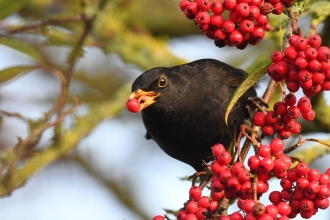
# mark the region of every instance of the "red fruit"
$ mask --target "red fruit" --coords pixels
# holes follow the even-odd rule
[[[314,203],[313,201],[306,198],[303,198],[300,202],[300,209],[306,211],[312,211],[314,207]]]
[[[209,23],[210,21],[210,16],[208,12],[200,11],[202,12],[198,12],[195,17],[196,22],[201,25],[204,25]]]
[[[255,155],[251,156],[248,160],[248,166],[249,166],[251,170],[255,170],[259,168],[260,162],[260,158],[258,156]]]
[[[297,35],[293,35],[289,37],[288,41],[290,46],[294,46],[295,41],[300,37]]]
[[[307,176],[309,181],[318,181],[320,177],[320,173],[317,169],[313,168],[314,169],[309,170]]]
[[[291,211],[291,207],[285,202],[280,202],[275,206],[277,206],[279,213],[281,216],[285,216],[289,215]]]
[[[296,182],[299,177],[296,173],[295,170],[296,169],[288,169],[288,172],[287,177],[290,181],[295,182]]]
[[[236,11],[230,11],[229,16],[229,20],[233,21],[235,23],[241,22],[240,21],[244,18],[241,16],[237,13],[236,12]]]
[[[262,133],[267,136],[270,136],[274,134],[274,129],[272,125],[266,125],[262,127]]]
[[[242,207],[243,209],[246,213],[251,213],[253,209],[253,207],[256,203],[257,202],[251,199],[247,199],[249,200],[246,200]]]
[[[254,24],[253,21],[247,19],[243,19],[240,23],[239,28],[242,33],[250,33],[252,32],[254,28]]]
[[[199,10],[204,11],[206,11],[210,9],[211,7],[211,2],[208,0],[202,0],[198,1],[198,6]]]
[[[276,120],[278,121],[273,124],[273,128],[276,130],[280,130],[284,128],[284,122],[283,121],[279,119],[280,120]]]
[[[196,216],[198,220],[202,220],[206,219],[206,217],[203,213],[207,212],[207,209],[205,208],[199,208],[195,214],[195,216]]]
[[[282,201],[281,193],[278,191],[272,191],[269,195],[269,199],[272,203],[276,205],[277,204]]]
[[[318,48],[321,44],[321,37],[317,34],[313,34],[309,36],[307,41],[310,47],[314,48]]]
[[[224,19],[223,18],[221,15],[212,15],[210,18],[209,25],[212,30],[215,30],[220,28],[222,24]]]
[[[243,218],[242,214],[238,212],[234,212],[234,213],[230,215],[230,220],[243,220]]]
[[[292,60],[296,59],[297,55],[298,57],[298,51],[292,46],[290,46],[286,48],[285,47],[284,52],[285,56],[289,59]]]
[[[294,193],[292,189],[283,189],[280,194],[282,199],[288,201],[290,201],[293,197]]]
[[[126,106],[129,111],[133,113],[136,113],[140,111],[140,102],[135,98],[133,98],[131,99],[126,102]]]
[[[241,185],[241,192],[245,197],[245,195],[249,195],[251,194],[252,196],[253,191],[253,187],[251,182],[249,181],[245,182]]]
[[[250,180],[250,175],[249,171],[245,170],[243,171],[241,171],[238,175],[238,177],[237,177],[240,182],[240,183],[244,183]]]
[[[233,30],[229,35],[229,38],[230,42],[234,44],[234,45],[238,45],[239,44],[243,41],[243,37],[241,32],[238,30],[237,29]]]
[[[330,89],[330,80],[328,79],[324,81],[321,85],[321,90],[324,91],[329,91]]]
[[[307,96],[309,97],[313,97],[315,95],[319,92],[321,91],[321,85],[317,84],[318,85],[312,85],[312,87],[308,89],[303,89],[303,93]]]
[[[217,160],[219,163],[219,164],[223,165],[227,165],[231,162],[232,158],[231,154],[227,151],[225,151],[221,153],[220,154],[217,158]]]
[[[277,114],[273,111],[268,111],[265,117],[266,124],[272,124],[276,123],[279,119]]]
[[[184,220],[187,215],[187,214],[184,210],[180,210],[177,214],[177,220]]]
[[[330,50],[329,48],[325,46],[322,46],[318,48],[317,51],[317,58],[321,61],[327,61],[330,57]]]
[[[290,129],[290,132],[294,134],[299,134],[300,133],[302,128],[301,129],[301,124],[299,122],[295,121],[294,122],[293,128]]]
[[[187,214],[187,216],[183,219],[186,220],[198,220],[198,219],[195,214]]]
[[[282,180],[281,178],[280,185],[281,185],[283,189],[287,189],[287,190],[292,188],[292,184],[293,185],[291,181],[289,179],[285,178],[283,178]]]
[[[295,82],[289,81],[287,82],[286,82],[288,90],[291,92],[297,92],[299,90],[300,86],[298,82]]]
[[[286,113],[287,109],[287,105],[283,102],[279,101],[280,102],[276,102],[273,107],[275,113],[279,115],[284,115]]]
[[[306,97],[308,99],[303,99],[303,100],[301,99],[299,100],[297,106],[300,110],[301,113],[308,113],[311,109],[312,111],[312,106],[309,99]]]
[[[153,220],[164,220],[166,219],[162,216],[160,215],[156,215],[158,216],[153,217]]]
[[[231,171],[230,170],[226,170],[222,172],[220,178],[220,182],[225,185],[227,185],[228,182],[231,177],[233,176]]]
[[[288,72],[288,80],[293,81],[294,81],[294,82],[299,80],[298,77],[299,70],[298,70],[294,68],[290,68]]]
[[[270,157],[271,153],[271,148],[269,146],[265,145],[260,145],[260,147],[258,149],[258,155],[262,157]]]
[[[214,156],[218,157],[221,153],[225,151],[225,148],[222,144],[218,143],[220,144],[215,144],[212,148],[212,152]]]
[[[284,6],[282,2],[281,1],[275,4],[273,4],[273,8],[272,13],[276,15],[280,15],[284,10]]]
[[[287,109],[287,114],[289,114],[289,115],[292,119],[296,119],[300,116],[300,112],[301,113],[299,108],[296,106],[292,106]]]
[[[210,166],[210,168],[212,171],[213,172],[217,174],[221,174],[223,171],[227,169],[226,165],[223,165],[219,163],[219,162],[215,160],[215,161],[212,162]]]
[[[314,48],[310,47],[306,49],[304,53],[305,53],[305,58],[309,61],[317,58],[317,50]]]
[[[291,94],[286,95],[284,99],[284,102],[289,106],[291,106],[295,105],[297,100],[295,95],[290,93]]]
[[[320,71],[322,66],[321,62],[320,62],[316,59],[312,59],[314,60],[310,60],[308,63],[307,68],[311,71],[313,72]]]
[[[276,63],[283,60],[284,58],[284,54],[280,51],[279,50],[274,52],[273,52],[271,56],[271,58],[272,62]]]
[[[306,192],[307,192],[311,194],[315,194],[319,192],[320,188],[319,183],[316,181],[310,181],[310,182],[306,188]]]
[[[224,7],[226,10],[230,10],[230,11],[235,9],[236,5],[237,5],[237,1],[235,0],[224,0]]]
[[[290,131],[285,129],[282,129],[277,131],[278,136],[282,139],[287,139],[291,136],[291,132]]]
[[[262,26],[263,26],[267,24],[269,22],[268,17],[266,14],[260,14],[260,16],[256,19],[257,25]]]
[[[219,15],[223,13],[222,12],[224,11],[223,3],[221,1],[215,0],[211,5],[211,10],[215,15]]]
[[[191,3],[187,4],[186,9],[185,11],[189,14],[193,16],[195,16],[197,14],[198,10],[198,6],[197,2],[189,2]]]
[[[252,5],[255,6],[259,7],[262,3],[262,0],[251,0],[248,2],[251,7]]]
[[[299,83],[300,87],[306,90],[311,88],[313,85],[313,81],[310,79],[309,79],[305,81],[299,81]],[[312,77],[312,75],[308,76],[306,74],[306,78],[311,77]]]
[[[210,202],[210,205],[209,210],[212,212],[216,211],[218,207],[218,202],[213,200]]]
[[[191,200],[186,204],[185,205],[185,210],[188,214],[192,213],[196,213],[198,209],[198,205],[195,201]]]
[[[192,186],[189,191],[189,195],[191,199],[197,199],[201,196],[202,192],[201,188],[197,186]]]
[[[234,175],[238,175],[240,172],[245,171],[245,167],[243,163],[239,162],[235,162],[231,168],[231,170]]]
[[[270,172],[273,168],[274,164],[274,160],[273,162],[272,158],[268,157],[263,158],[260,162],[260,163],[259,167],[267,172]]]
[[[274,138],[270,143],[269,148],[270,146],[271,151],[274,153],[281,151],[284,149],[284,141],[279,138]]]
[[[318,208],[322,209],[323,210],[328,208],[329,206],[329,199],[325,198],[325,199],[320,198],[316,198],[314,204],[315,202],[315,207]]]
[[[314,72],[312,78],[313,84],[320,84],[324,82],[325,76],[323,73],[319,72]]]
[[[299,81],[307,81],[311,80],[313,75],[312,74],[312,73],[305,69],[303,69],[298,72],[298,77]]]
[[[320,174],[320,176],[319,181],[320,185],[327,185],[330,181],[330,176],[328,174],[324,173]]]
[[[220,40],[224,40],[226,38],[226,34],[222,29],[219,29],[215,30],[214,34],[214,38],[219,42]]]
[[[286,171],[287,171],[287,167],[285,162],[279,158],[280,159],[277,159],[274,161],[274,165],[273,172],[282,173]],[[284,179],[283,177],[282,181]]]
[[[240,16],[243,18],[244,17],[245,17],[249,16],[250,12],[250,6],[246,3],[239,3],[235,8],[235,12]]]
[[[299,212],[302,218],[306,218],[307,219],[312,217],[313,215],[313,210],[308,210],[308,211],[301,209],[300,212]]]
[[[295,170],[296,174],[300,177],[305,175],[307,174],[309,170],[308,165],[304,162],[300,162],[295,168]]]
[[[308,66],[308,62],[304,57],[300,56],[299,56],[295,59],[294,63],[296,68],[301,69],[301,70],[306,68]]]
[[[248,19],[253,20],[257,19],[260,15],[260,11],[259,7],[258,7],[254,5],[250,5],[250,14],[248,15]]]
[[[264,38],[265,34],[265,29],[264,31],[263,27],[256,25],[253,30],[250,34],[250,37],[253,39],[260,40]]]
[[[185,7],[191,2],[188,0],[182,0],[180,3],[180,7],[181,11],[183,11],[187,8]]]
[[[314,119],[316,115],[314,110],[312,109],[307,113],[302,113],[302,117],[307,121],[311,121],[314,120]]]
[[[227,183],[227,187],[232,190],[232,191],[237,192],[241,189],[241,184],[238,179],[239,178],[233,177],[229,179]]]
[[[264,126],[266,122],[266,115],[262,112],[259,112],[255,113],[255,114],[253,118],[253,121],[254,125],[259,126]]]
[[[322,66],[321,67],[321,71],[324,72],[328,72],[326,71],[330,70],[330,62],[322,61],[321,62]]]
[[[228,34],[234,31],[235,29],[235,23],[233,21],[229,20],[225,20],[222,24],[221,27],[222,31],[227,34]]]
[[[304,51],[306,50],[308,45],[307,40],[303,37],[299,37],[295,42],[293,46],[294,46],[294,48],[298,51]]]
[[[198,201],[198,206],[204,208],[209,208],[210,206],[210,201],[209,197],[205,196],[203,196],[199,198]]]
[[[265,215],[266,210],[265,206],[263,204],[259,203],[258,203],[254,205],[252,210],[252,214],[257,217],[259,217],[263,215],[264,213]]]
[[[287,73],[289,69],[289,66],[287,62],[283,61],[280,61],[274,64],[274,71],[276,75],[281,76],[285,76]]]

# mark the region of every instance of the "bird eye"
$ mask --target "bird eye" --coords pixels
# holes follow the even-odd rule
[[[167,85],[167,78],[165,76],[162,76],[159,78],[158,85],[160,88],[165,88]]]

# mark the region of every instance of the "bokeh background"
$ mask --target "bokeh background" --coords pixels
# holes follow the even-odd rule
[[[80,136],[78,143],[68,152],[35,172],[19,187],[0,199],[0,218],[6,220],[87,220],[91,219],[104,220],[140,220],[151,219],[154,215],[165,214],[164,209],[178,210],[188,198],[190,182],[181,179],[194,173],[192,168],[167,156],[155,143],[144,139],[145,131],[139,114],[129,113],[125,108],[125,103],[130,93],[129,86],[139,74],[148,69],[157,66],[170,66],[204,58],[214,58],[244,69],[250,69],[281,46],[284,29],[270,33],[258,46],[250,47],[243,51],[232,48],[216,48],[211,40],[202,35],[192,21],[187,20],[179,9],[179,0],[117,0],[107,1],[87,0],[83,1],[73,0],[21,0],[3,1],[8,7],[17,4],[7,15],[3,15],[0,25],[0,37],[4,38],[9,37],[27,45],[41,55],[42,59],[35,59],[30,52],[5,43],[0,40],[0,70],[15,66],[30,65],[41,63],[64,72],[68,65],[68,57],[76,40],[82,34],[84,26],[78,22],[65,22],[14,33],[9,32],[10,28],[35,22],[53,19],[60,19],[81,14],[96,15],[93,25],[93,29],[85,40],[83,56],[78,59],[74,66],[74,74],[69,87],[70,96],[67,100],[66,108],[72,107],[72,98],[78,95],[81,103],[74,114],[67,116],[62,123],[63,132],[74,131],[78,115],[83,122],[85,117],[97,116],[90,106],[104,103],[112,100],[119,90],[123,95],[119,102],[120,110],[115,116],[102,118],[96,126],[88,124],[90,132]],[[51,109],[61,93],[61,84],[56,76],[43,68],[23,73],[0,84],[0,109],[12,113],[17,113],[27,120],[6,115],[1,115],[0,140],[0,148],[2,156],[18,143],[18,138],[26,139],[31,133],[30,126],[31,122],[40,120]],[[299,153],[313,166],[324,172],[330,165],[327,149],[307,143]],[[325,140],[329,138],[329,114],[325,113],[314,122],[304,126],[303,137],[315,137]],[[33,150],[40,153],[52,144],[55,131],[52,127],[44,131]],[[329,112],[329,94],[322,94],[314,99],[315,106],[321,106],[319,112]],[[307,14],[299,20],[299,24],[306,33],[311,20]],[[285,27],[288,19],[283,15],[271,20],[279,26]],[[262,95],[269,78],[265,77],[257,86],[258,95]],[[321,23],[318,29],[325,37],[329,34],[328,21]],[[318,213],[314,218],[327,220],[330,212],[326,210]],[[289,145],[296,142],[297,137],[285,141]],[[273,180],[270,189],[279,188]],[[24,158],[19,164],[24,167]],[[267,194],[262,201],[267,202]]]

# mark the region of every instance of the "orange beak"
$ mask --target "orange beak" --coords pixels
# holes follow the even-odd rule
[[[129,97],[129,99],[135,98],[139,101],[141,105],[140,106],[140,110],[138,111],[141,111],[150,105],[156,102],[154,99],[160,95],[160,93],[157,93],[153,91],[146,91],[139,89],[138,90],[133,92]]]

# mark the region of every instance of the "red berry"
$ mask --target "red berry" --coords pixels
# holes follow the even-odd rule
[[[287,139],[291,136],[291,132],[290,131],[285,129],[282,129],[277,131],[278,136],[282,139]]]
[[[323,210],[328,208],[329,206],[329,199],[327,198],[324,199],[320,198],[316,198],[314,204],[315,202],[315,207],[318,208],[323,209]]]
[[[326,80],[321,84],[321,90],[324,91],[329,91],[330,89],[330,78]]]
[[[249,166],[251,170],[255,170],[259,168],[260,162],[260,158],[258,156],[255,155],[251,156],[248,160],[248,166]]]
[[[289,59],[292,60],[296,59],[297,55],[298,57],[298,51],[292,46],[290,46],[286,48],[285,47],[284,52],[285,56]]]
[[[258,149],[258,155],[262,157],[270,157],[271,153],[271,148],[269,146],[265,145],[260,145],[260,147]]]
[[[198,205],[195,201],[191,200],[186,204],[185,205],[185,211],[190,214],[191,213],[196,213],[198,209]]]
[[[303,37],[299,37],[295,42],[293,46],[294,46],[294,48],[298,51],[304,51],[306,50],[308,45],[307,40]]]
[[[298,102],[297,106],[300,110],[301,113],[308,113],[311,109],[312,111],[312,106],[309,99],[306,96],[306,99],[300,99]]]
[[[302,128],[301,129],[301,124],[299,122],[295,121],[294,122],[293,128],[290,129],[290,132],[294,134],[299,134],[300,133]]]
[[[237,5],[237,1],[235,0],[224,0],[224,7],[226,10],[230,10],[230,11],[235,9],[236,5]]]
[[[320,185],[327,185],[330,181],[330,176],[328,174],[324,173],[320,174],[320,176],[319,181]]]
[[[278,119],[280,120],[276,120],[278,121],[273,124],[273,128],[276,130],[280,130],[284,128],[284,124],[282,120]]]
[[[246,200],[242,207],[243,209],[246,213],[251,213],[253,209],[253,207],[256,203],[257,202],[251,199],[247,199],[249,200]]]
[[[314,207],[314,203],[313,201],[306,198],[303,198],[300,202],[300,209],[306,211],[312,211]]]
[[[283,150],[284,148],[284,141],[279,138],[274,138],[270,143],[269,147],[270,147],[272,152],[275,153]]]
[[[192,186],[189,191],[190,198],[193,199],[197,199],[201,196],[202,192],[201,188],[197,186]]]
[[[215,30],[220,28],[222,24],[224,19],[223,19],[222,15],[212,15],[210,18],[210,20],[209,25],[212,30]]]
[[[250,175],[249,171],[245,170],[243,171],[241,171],[238,175],[238,177],[237,177],[240,182],[243,183],[244,183],[250,180]]]
[[[220,174],[226,169],[228,168],[224,165],[222,165],[217,161],[216,160],[212,162],[210,166],[210,168],[212,171],[213,172],[217,174]]]
[[[266,213],[268,214],[274,219],[277,217],[278,213],[278,211],[277,206],[273,205],[268,205],[264,208],[266,209]]]
[[[217,158],[217,162],[218,160],[219,164],[223,165],[227,165],[231,162],[232,158],[231,154],[227,151],[223,151]]]
[[[298,82],[295,82],[289,81],[287,82],[286,82],[288,90],[291,92],[297,92],[299,90],[300,86]]]
[[[265,29],[264,31],[263,27],[256,25],[253,30],[250,34],[250,37],[253,39],[260,40],[264,38],[265,34]]]
[[[201,25],[208,24],[210,21],[210,16],[208,12],[200,11],[202,12],[198,12],[195,17],[196,22]]]
[[[253,6],[251,5],[259,7],[262,3],[262,0],[250,0],[249,3],[250,6]]]
[[[284,58],[284,54],[280,51],[276,51],[272,53],[271,58],[272,62],[276,63],[283,60]]]
[[[320,177],[320,173],[317,169],[313,168],[314,169],[309,170],[307,176],[309,181],[318,181]]]
[[[230,215],[230,220],[243,220],[243,218],[242,214],[238,212],[234,212],[234,213]]]
[[[289,114],[289,115],[292,119],[296,119],[300,116],[300,112],[301,113],[299,108],[296,106],[290,106],[287,110],[287,114]]]
[[[213,200],[210,202],[210,205],[209,210],[212,212],[216,211],[218,207],[218,202]]]
[[[184,210],[180,210],[177,214],[177,220],[184,220],[187,215],[187,214]]]
[[[234,44],[235,45],[237,45],[241,43],[243,39],[242,33],[238,30],[237,29],[233,30],[229,35],[229,38],[230,42]]]
[[[198,2],[198,6],[199,10],[204,11],[206,11],[210,9],[211,7],[211,2],[208,0],[199,0]]]
[[[223,3],[221,1],[215,0],[211,5],[211,10],[215,15],[219,15],[223,13],[222,12],[224,11]]]
[[[272,191],[269,195],[269,199],[272,203],[276,205],[277,204],[282,201],[281,193],[278,191]]]
[[[287,189],[287,190],[292,188],[292,184],[293,185],[291,181],[290,180],[286,178],[282,178],[280,182],[280,186],[281,185],[283,189]]]
[[[281,216],[285,216],[289,215],[291,211],[291,207],[285,202],[280,202],[275,206],[277,206],[279,213]]]
[[[218,157],[221,153],[225,151],[225,148],[222,144],[218,143],[220,144],[215,144],[212,148],[212,152],[214,156]]]
[[[198,220],[205,220],[206,218],[206,217],[203,213],[207,212],[207,209],[205,208],[200,207],[195,214],[195,216],[196,216]]]
[[[316,59],[317,57],[317,50],[314,48],[310,47],[306,49],[304,53],[305,53],[305,58],[310,61],[311,60]]]
[[[198,220],[198,219],[195,214],[190,213],[192,214],[187,214],[185,218],[183,219],[186,220]]]
[[[270,136],[274,134],[274,129],[272,125],[266,125],[262,127],[262,133],[267,136]]]
[[[250,6],[246,3],[240,3],[238,4],[237,4],[235,8],[235,12],[240,16],[242,17],[246,17],[249,16],[250,12]]]
[[[286,95],[284,99],[284,102],[289,106],[291,106],[295,105],[297,100],[295,95],[290,93],[291,94]]]
[[[304,57],[300,56],[299,56],[295,59],[294,63],[296,68],[301,69],[301,70],[306,68],[308,66],[308,62]]]
[[[263,158],[260,162],[260,163],[259,167],[267,172],[269,172],[273,169],[274,165],[274,160],[273,162],[272,158],[268,157]]]
[[[188,0],[182,0],[180,3],[180,7],[181,11],[183,11],[187,8],[185,7],[191,2]]]
[[[253,123],[257,126],[264,126],[266,122],[266,115],[262,112],[259,112],[255,113],[255,114],[253,118]]]
[[[240,23],[239,28],[242,33],[250,33],[252,32],[254,28],[254,24],[253,21],[247,19],[243,19]]]
[[[293,35],[289,37],[288,41],[290,46],[293,46],[295,42],[299,37],[298,35]]]
[[[325,76],[323,73],[319,72],[314,72],[312,78],[313,84],[320,84],[324,82]]]
[[[214,38],[219,42],[220,40],[224,40],[226,38],[226,34],[222,29],[219,29],[215,30],[214,34]]]
[[[210,201],[209,197],[205,196],[203,196],[199,198],[198,201],[198,206],[204,208],[209,208],[210,206]]]
[[[317,34],[313,34],[309,36],[307,41],[310,47],[313,48],[318,48],[321,44],[321,37]]]
[[[302,176],[306,175],[307,174],[309,170],[308,166],[305,162],[301,162],[295,167],[295,171],[297,175],[301,177]]]
[[[273,4],[273,6],[272,13],[276,15],[280,15],[284,10],[284,6],[282,2],[281,1],[275,4]]]
[[[134,113],[139,112],[140,110],[140,102],[135,98],[131,98],[133,99],[128,100],[126,104],[127,109],[131,112]]]
[[[307,121],[311,121],[314,120],[314,119],[316,115],[314,110],[312,108],[310,111],[306,113],[302,113],[302,117]]]
[[[198,5],[197,7],[198,3],[196,2],[190,2],[186,7],[186,8],[185,12],[186,10],[188,14],[195,16],[197,14],[198,10]]]
[[[254,205],[252,210],[252,214],[257,217],[262,216],[264,213],[265,215],[266,209],[266,208],[263,204],[259,203],[258,203]]]
[[[275,113],[279,115],[284,115],[287,111],[287,106],[284,102],[278,101],[280,102],[276,102],[273,107]]]
[[[226,20],[222,23],[221,28],[222,29],[224,33],[228,34],[234,31],[235,29],[235,23],[233,21],[229,20]]]
[[[267,24],[269,22],[268,17],[266,14],[260,14],[260,16],[256,19],[257,25],[262,26],[263,26]]]
[[[158,216],[153,217],[153,220],[164,220],[166,219],[162,216],[160,215],[156,215]]]
[[[322,46],[318,48],[317,51],[317,58],[321,61],[327,61],[330,57],[330,50],[329,48],[325,46]]]
[[[280,194],[282,199],[288,201],[290,201],[293,197],[294,193],[292,189],[283,189]]]

